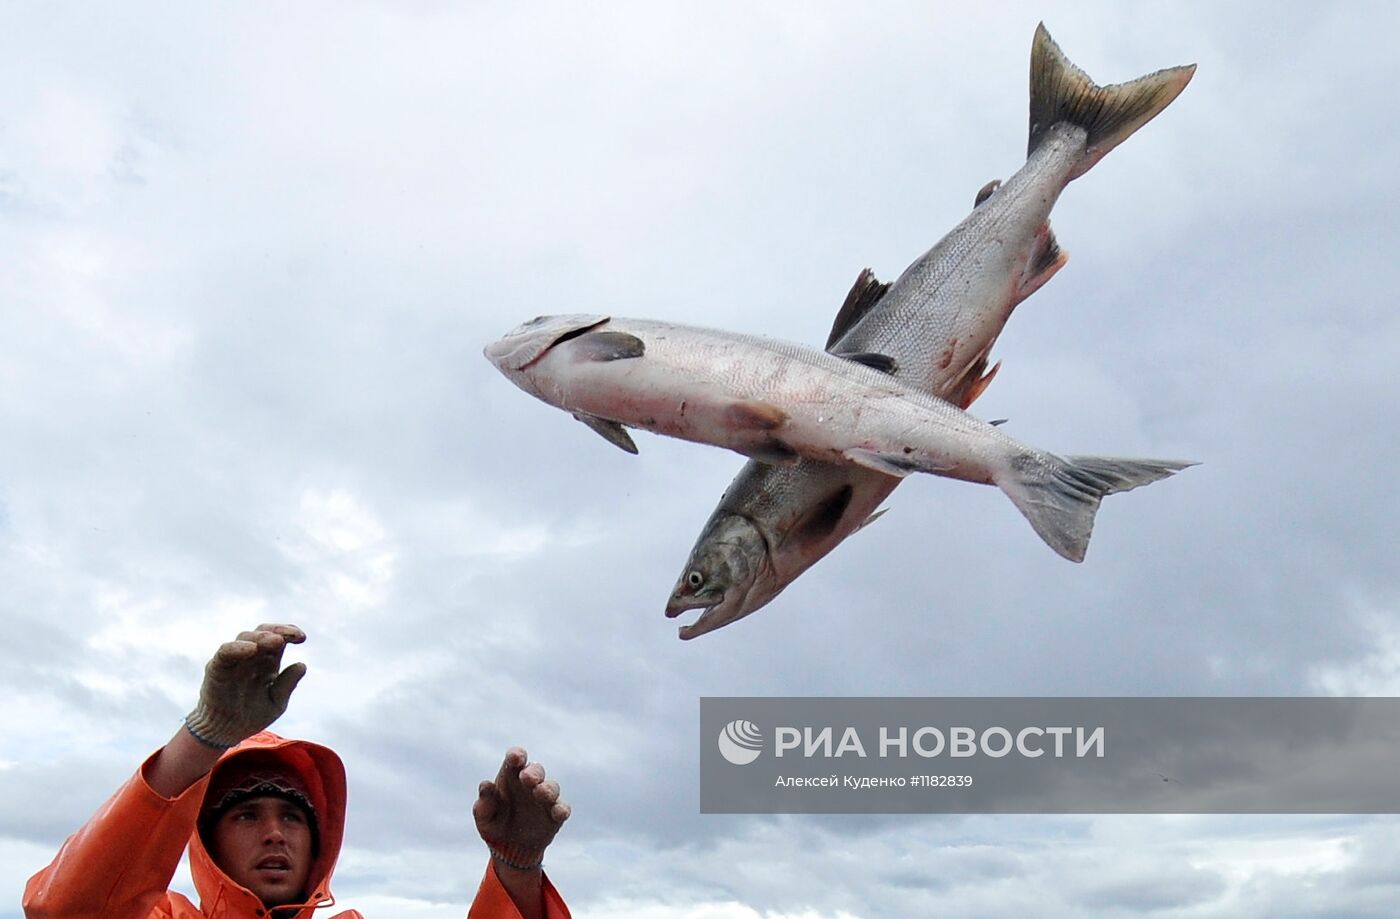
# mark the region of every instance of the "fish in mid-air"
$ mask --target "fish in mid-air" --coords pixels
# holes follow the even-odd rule
[[[1068,60],[1041,24],[1032,42],[1029,153],[1024,166],[1005,183],[989,183],[977,196],[972,213],[887,288],[864,271],[839,312],[826,347],[832,352],[888,367],[898,380],[967,408],[996,372],[984,373],[991,347],[1016,304],[1040,288],[1066,261],[1050,230],[1048,216],[1064,186],[1166,107],[1190,80],[1195,66],[1170,68],[1125,84],[1100,87]],[[681,639],[694,638],[739,619],[766,605],[809,567],[870,521],[900,480],[859,466],[806,460],[784,467],[751,460],[729,486],[700,534],[666,605],[667,616],[702,607],[698,620],[679,629]]]
[[[915,471],[999,486],[1047,544],[1068,560],[1082,561],[1101,497],[1164,478],[1192,463],[1176,461],[1062,457],[1023,444],[948,402],[903,385],[886,372],[809,347],[751,336],[661,322],[594,315],[567,315],[532,319],[485,348],[486,357],[519,387],[547,403],[570,412],[618,446],[636,451],[625,426],[727,448],[770,463],[795,463],[802,458],[851,463],[900,478]]]

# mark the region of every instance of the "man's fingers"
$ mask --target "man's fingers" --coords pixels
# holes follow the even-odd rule
[[[257,632],[271,632],[277,634],[287,643],[298,644],[306,640],[306,633],[297,626],[289,624],[265,624],[258,625]]]
[[[518,781],[520,771],[528,761],[527,752],[522,748],[517,746],[509,749],[506,754],[496,779],[497,785],[504,789],[510,786],[512,782]]]
[[[524,768],[520,770],[519,779],[522,785],[527,789],[533,789],[541,785],[545,779],[545,770],[541,763],[531,763]]]
[[[473,817],[480,823],[488,822],[496,815],[499,805],[499,793],[494,783],[489,781],[483,781],[479,784],[478,797],[472,808]]]
[[[305,663],[298,662],[290,665],[277,676],[269,690],[270,695],[274,702],[285,709],[291,694],[307,671]]]
[[[239,640],[253,643],[261,652],[270,654],[275,653],[280,653],[287,643],[286,639],[278,632],[263,630],[241,632],[238,638]]]
[[[251,641],[240,639],[222,644],[209,662],[209,667],[213,669],[227,669],[253,657],[258,651],[257,645]]]
[[[297,626],[280,624],[262,624],[256,629],[242,632],[237,636],[238,641],[254,643],[260,650],[269,653],[280,652],[287,643],[303,643],[306,638],[305,633]]]
[[[512,747],[507,753],[495,782],[481,782],[478,798],[473,806],[478,832],[490,847],[503,846],[506,850],[524,853],[531,856],[528,863],[534,863],[549,845],[561,826],[571,816],[571,806],[560,798],[560,783],[547,779],[544,765],[529,761],[527,752],[521,747]]]

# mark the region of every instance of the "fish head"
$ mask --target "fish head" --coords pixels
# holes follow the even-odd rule
[[[733,622],[764,606],[786,585],[777,578],[771,563],[769,543],[758,527],[746,516],[722,512],[711,519],[693,549],[667,603],[666,616],[673,618],[690,609],[704,609],[696,623],[679,627],[679,638],[689,640]]]
[[[486,346],[483,355],[504,374],[513,379],[557,344],[608,322],[610,317],[590,314],[568,314],[553,316],[541,316],[520,325],[498,340]]]

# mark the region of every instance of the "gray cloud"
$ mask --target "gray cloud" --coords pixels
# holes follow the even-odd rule
[[[699,816],[695,729],[700,695],[1289,694],[1384,684],[1396,609],[1393,374],[1396,128],[1385,93],[1396,82],[1390,5],[1182,7],[1149,23],[1117,6],[916,8],[507,10],[421,5],[293,9],[273,27],[254,13],[187,10],[116,18],[60,7],[17,12],[0,48],[0,417],[0,619],[6,627],[0,722],[0,847],[52,850],[179,722],[216,643],[261,620],[292,619],[307,628],[309,676],[279,729],[329,742],[348,760],[355,811],[338,894],[468,898],[482,862],[467,812],[474,786],[516,742],[544,761],[576,808],[549,867],[580,916],[615,901],[675,910],[728,899],[758,910],[859,915],[1381,916],[1394,901],[1394,819],[767,818]],[[661,609],[695,536],[741,459],[644,434],[632,458],[504,381],[479,355],[482,345],[534,314],[583,310],[667,318],[820,343],[850,281],[864,264],[889,280],[964,215],[982,182],[1015,171],[1025,150],[1025,46],[1040,15],[1070,56],[1103,81],[1194,59],[1201,71],[1172,109],[1068,188],[1053,217],[1070,265],[1016,312],[996,350],[1006,365],[976,409],[1026,441],[1062,452],[1177,455],[1204,463],[1163,484],[1107,500],[1084,566],[1058,560],[995,490],[945,481],[909,480],[889,499],[890,510],[749,620],[684,644]]]

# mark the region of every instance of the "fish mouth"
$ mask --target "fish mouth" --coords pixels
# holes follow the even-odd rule
[[[698,594],[683,595],[678,593],[671,596],[667,603],[665,613],[668,618],[674,618],[688,610],[700,608],[704,608],[707,612],[724,601],[724,594],[711,591],[703,591]]]
[[[746,612],[741,604],[723,594],[712,595],[673,596],[666,606],[666,614],[668,618],[675,618],[685,611],[693,609],[702,609],[701,614],[693,624],[678,626],[678,637],[682,640],[690,640],[717,629],[743,616]]]

